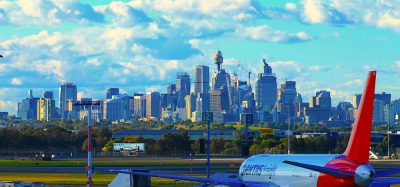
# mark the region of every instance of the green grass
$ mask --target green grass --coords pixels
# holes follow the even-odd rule
[[[0,179],[3,181],[14,181],[37,182],[43,182],[47,185],[85,185],[87,180],[86,174],[74,173],[28,173],[30,174],[22,173],[0,173]],[[152,186],[158,186],[162,187],[167,186],[188,186],[191,184],[195,184],[188,181],[175,181],[171,179],[158,178],[154,177],[152,180]],[[93,176],[93,184],[96,186],[107,186],[114,178],[117,174],[109,174],[95,173]],[[195,176],[198,177],[205,177],[203,176]]]
[[[87,178],[86,173],[28,173],[30,174],[24,173],[0,173],[0,177],[2,181],[15,181],[38,182],[43,182],[49,185],[64,185],[62,184],[69,185],[82,185],[86,184]],[[106,185],[110,183],[114,178],[117,174],[111,174],[95,173],[93,176],[93,180],[94,184],[99,185]]]
[[[0,179],[3,181],[15,181],[38,182],[43,182],[49,185],[85,185],[86,183],[87,177],[85,173],[0,173]],[[206,160],[196,160],[192,161],[188,160],[164,160],[160,161],[150,160],[106,160],[94,161],[93,165],[98,167],[99,166],[149,166],[159,168],[168,168],[172,167],[177,168],[185,168],[190,167],[191,163],[194,166],[204,166]],[[0,167],[33,167],[37,166],[52,167],[83,167],[87,164],[85,160],[78,161],[74,160],[53,161],[31,160],[0,160]],[[162,187],[175,186],[190,186],[191,182],[185,181],[175,181],[171,179],[156,178],[152,178],[152,186]],[[116,174],[110,173],[94,173],[93,180],[95,185],[105,186],[113,180]],[[227,164],[220,164],[216,163],[213,168],[219,171],[232,170]],[[195,176],[198,177],[205,177],[203,176]]]

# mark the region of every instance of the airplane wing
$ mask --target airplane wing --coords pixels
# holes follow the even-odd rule
[[[300,163],[286,160],[282,162],[284,163],[295,166],[311,170],[337,177],[337,178],[341,178],[352,177],[355,175],[353,174],[355,173],[342,170],[332,168],[317,166],[308,164]]]
[[[143,176],[154,177],[165,178],[179,180],[190,181],[202,183],[218,184],[222,185],[226,185],[232,187],[264,187],[269,185],[265,183],[252,182],[240,181],[232,181],[226,180],[212,179],[193,177],[183,176],[164,174],[149,173],[143,172],[138,172],[122,170],[111,170],[111,172],[118,173],[122,173],[126,174]]]

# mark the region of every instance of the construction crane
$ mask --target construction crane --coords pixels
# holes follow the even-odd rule
[[[251,85],[251,73],[252,75],[251,69],[247,69],[239,63],[238,64],[238,68],[237,69],[241,68],[242,69],[246,72],[248,73],[248,83],[250,87]]]

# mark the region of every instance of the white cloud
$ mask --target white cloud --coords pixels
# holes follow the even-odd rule
[[[400,69],[400,60],[396,61],[395,62],[395,67],[398,69]]]
[[[363,82],[361,79],[356,79],[348,81],[344,83],[343,84],[343,85],[348,87],[350,88],[359,87],[357,86],[362,86]]]
[[[5,112],[9,112],[9,115],[13,115],[13,114],[15,115],[17,107],[17,102],[11,101],[0,101],[0,112],[7,111]]]
[[[306,21],[312,23],[321,23],[325,21],[325,19],[324,10],[320,0],[305,0],[303,1],[304,5],[304,16]]]
[[[274,72],[276,73],[277,77],[279,77],[282,79],[291,79],[293,80],[297,78],[301,72],[302,72],[303,68],[298,62],[292,61],[274,61],[276,62],[271,62],[268,64],[272,67]]]
[[[285,9],[290,10],[288,11],[293,11],[297,10],[297,5],[294,3],[289,3],[291,2],[285,4]]]
[[[313,39],[314,38],[304,32],[290,33],[284,32],[286,31],[275,30],[265,25],[261,26],[241,27],[236,30],[235,36],[236,35],[243,38],[248,39],[259,41],[278,43],[295,43],[309,41]]]
[[[312,66],[309,66],[308,69],[312,71],[318,72],[325,71],[329,70],[329,68],[327,67],[316,65]]]
[[[240,13],[236,15],[235,14],[232,18],[234,19],[232,20],[240,21],[249,19],[254,17],[253,15],[246,13]]]
[[[176,60],[171,60],[167,62],[166,61],[165,67],[168,69],[177,69],[179,64],[180,63]]]
[[[238,14],[242,12],[246,13],[257,14],[257,7],[255,7],[251,0],[221,0],[217,1],[213,0],[204,0],[200,1],[194,0],[157,0],[155,1],[133,1],[128,4],[133,5],[131,6],[138,8],[147,9],[151,8],[164,13],[172,14],[182,16],[182,15],[203,16],[208,16],[217,18],[220,17],[231,17]]]
[[[400,12],[398,12],[398,16],[396,17],[392,15],[391,15],[387,12],[386,12],[382,14],[377,21],[377,26],[385,28],[392,28],[396,30],[396,31],[400,31]]]
[[[22,80],[20,78],[14,77],[13,77],[10,82],[12,85],[21,85],[22,84]]]
[[[85,98],[85,93],[83,92],[78,92],[77,95],[77,99],[80,100],[82,99],[80,98]]]
[[[46,25],[51,25],[60,24],[66,21],[72,21],[80,23],[97,22],[104,22],[104,16],[98,12],[95,11],[92,6],[77,1],[69,0],[64,1],[54,0],[18,0],[11,3],[2,3],[0,7],[6,7],[7,22],[16,25],[25,25],[29,24]]]

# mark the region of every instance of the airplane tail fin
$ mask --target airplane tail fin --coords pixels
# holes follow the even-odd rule
[[[362,163],[368,163],[369,161],[370,142],[372,126],[372,120],[374,99],[376,78],[376,71],[370,71],[367,78],[362,97],[354,123],[350,138],[344,155],[348,156],[352,160]]]

